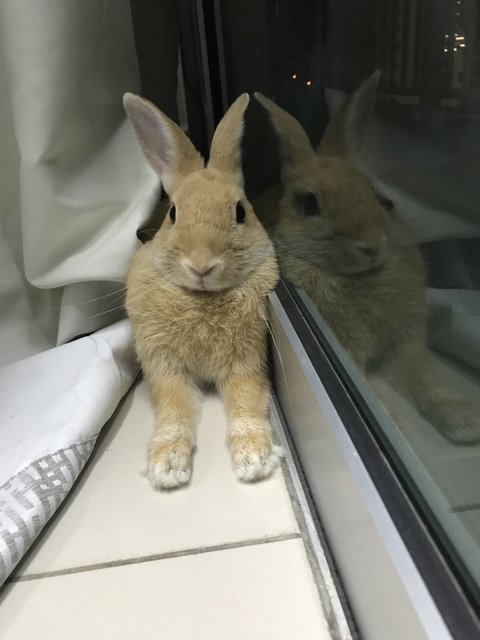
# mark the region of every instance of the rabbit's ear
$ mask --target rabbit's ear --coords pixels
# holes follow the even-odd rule
[[[241,153],[241,143],[244,125],[244,114],[249,102],[249,97],[248,93],[243,93],[234,101],[221,120],[216,129],[211,143],[210,156],[208,167],[222,171],[234,175],[243,186],[243,181]]]
[[[274,128],[278,136],[280,144],[280,151],[284,167],[288,169],[289,166],[296,167],[315,155],[306,133],[302,127],[296,119],[269,99],[264,96],[260,93],[256,92],[255,97],[269,113]]]
[[[381,72],[377,69],[357,90],[354,94],[347,98],[339,109],[334,115],[327,126],[317,153],[322,156],[336,156],[347,158],[354,156],[360,149],[364,139],[374,103],[377,88]]]
[[[178,187],[183,178],[191,173],[204,167],[204,162],[202,157],[180,127],[171,120],[154,105],[148,101],[134,94],[126,93],[123,99],[123,103],[128,116],[134,128],[137,138],[145,156],[152,167],[161,178],[166,192],[170,194]]]

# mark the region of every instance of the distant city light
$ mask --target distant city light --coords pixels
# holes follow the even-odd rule
[[[295,73],[292,75],[292,79],[296,79],[297,78],[297,74]]]
[[[305,83],[309,86],[313,85],[312,84],[312,81],[310,80],[309,80]]]
[[[448,49],[446,48],[444,48],[444,52],[447,53],[448,51]]]

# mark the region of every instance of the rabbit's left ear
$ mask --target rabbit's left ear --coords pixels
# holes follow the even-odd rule
[[[145,156],[152,167],[161,178],[166,192],[170,196],[178,187],[184,178],[193,172],[204,168],[204,162],[202,157],[180,127],[164,114],[154,105],[147,100],[131,93],[125,93],[123,100],[124,106],[129,119],[132,124],[138,140]]]
[[[267,111],[269,115],[279,143],[280,156],[282,160],[282,180],[287,179],[288,174],[315,157],[315,153],[311,145],[307,135],[299,122],[291,115],[286,111],[260,93],[256,92],[254,96]]]
[[[306,133],[300,124],[294,117],[260,93],[256,92],[255,97],[268,112],[274,128],[279,140],[280,151],[283,167],[283,171],[287,172],[301,165],[315,157],[315,155]]]
[[[241,151],[241,146],[244,124],[244,114],[249,102],[249,96],[247,92],[239,96],[231,105],[218,125],[214,134],[211,145],[208,167],[233,175],[243,187],[243,181]]]
[[[381,72],[377,69],[370,77],[366,79],[353,95],[346,99],[340,108],[333,116],[326,128],[317,152],[321,156],[336,156],[346,158],[352,158],[360,149],[364,139],[369,121],[374,105],[376,92]]]

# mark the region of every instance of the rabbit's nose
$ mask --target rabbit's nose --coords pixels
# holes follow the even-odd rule
[[[203,278],[210,274],[214,269],[216,265],[210,266],[206,266],[198,268],[191,266],[193,265],[188,265],[189,270],[196,276]]]
[[[355,250],[363,256],[369,258],[373,258],[377,256],[379,252],[379,248],[366,243],[355,243],[354,246]]]

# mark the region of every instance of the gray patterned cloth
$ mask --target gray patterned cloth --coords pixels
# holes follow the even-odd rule
[[[97,437],[112,416],[120,401],[130,387],[136,374],[131,346],[131,332],[129,322],[123,320],[98,332],[0,367],[0,585],[6,580],[69,492],[93,449]]]
[[[0,584],[1,586],[26,552],[42,529],[55,512],[71,488],[84,466],[93,449],[96,438],[91,438],[85,442],[76,444],[46,456],[34,462],[7,481],[0,489]]]

